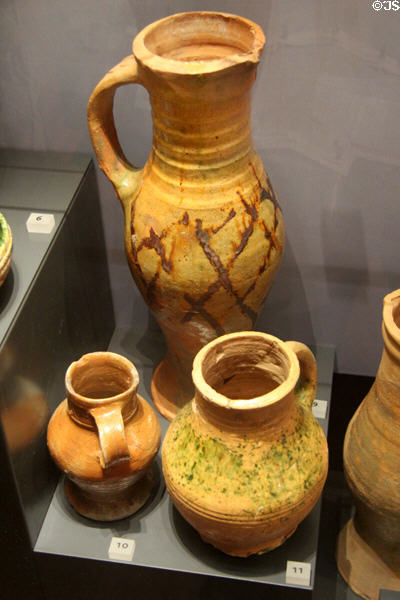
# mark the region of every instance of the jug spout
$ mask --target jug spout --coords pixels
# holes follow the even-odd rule
[[[183,13],[170,16],[147,26],[138,34],[133,42],[133,53],[140,64],[155,72],[163,72],[172,75],[195,75],[220,72],[232,66],[241,64],[258,63],[265,43],[265,37],[261,28],[253,22],[240,16],[217,12],[200,11]]]

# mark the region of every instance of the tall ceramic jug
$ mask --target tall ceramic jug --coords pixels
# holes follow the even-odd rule
[[[349,521],[339,536],[337,558],[339,570],[354,591],[369,600],[378,600],[381,589],[400,590],[400,289],[387,295],[384,300],[382,332],[384,347],[380,364],[374,384],[352,419],[347,429],[344,446],[344,466],[346,478],[354,498],[356,511],[354,518]]]
[[[155,315],[167,340],[167,355],[155,372],[152,383],[153,398],[160,412],[170,419],[192,397],[191,366],[196,352],[206,343],[224,333],[252,329],[281,260],[284,242],[284,228],[281,210],[260,158],[253,148],[250,124],[250,96],[265,38],[259,26],[242,17],[212,12],[190,12],[171,16],[151,24],[139,33],[133,43],[133,53],[111,70],[96,87],[88,103],[88,119],[92,142],[100,165],[113,184],[125,212],[125,247],[132,274],[145,300]],[[118,141],[112,111],[114,94],[118,86],[138,82],[148,90],[153,118],[153,142],[151,154],[143,170],[133,167],[125,157]]]

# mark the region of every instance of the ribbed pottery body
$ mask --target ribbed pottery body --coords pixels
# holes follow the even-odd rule
[[[2,285],[8,273],[11,266],[12,246],[12,235],[11,230],[3,215],[0,212],[0,286]]]
[[[135,512],[145,503],[153,487],[153,477],[149,467],[159,448],[161,434],[158,419],[149,404],[137,393],[138,375],[134,365],[122,356],[109,352],[98,352],[85,355],[69,366],[66,376],[67,399],[60,404],[49,422],[47,438],[49,450],[56,464],[66,475],[66,491],[68,499],[77,512],[91,519],[109,521],[126,517]]]
[[[143,84],[149,93],[153,118],[153,145],[149,159],[142,172],[126,168],[125,158],[118,163],[111,159],[97,133],[104,82],[100,83],[89,104],[89,124],[100,165],[112,180],[123,203],[125,211],[125,247],[132,274],[147,303],[154,313],[166,337],[168,353],[153,377],[152,393],[157,406],[168,419],[194,395],[190,374],[194,355],[207,342],[222,334],[252,328],[280,263],[284,244],[284,228],[282,214],[270,182],[252,142],[250,119],[251,89],[256,76],[256,69],[265,39],[258,25],[239,17],[217,13],[182,13],[155,23],[144,29],[133,42],[133,57],[129,57],[105,78],[115,77],[112,84],[122,69],[125,83],[132,81]]]
[[[320,496],[327,473],[327,445],[325,436],[311,409],[315,396],[316,376],[315,358],[307,347],[297,342],[283,342],[271,335],[254,332],[242,332],[223,336],[205,346],[195,358],[193,372],[196,393],[192,403],[182,409],[168,429],[162,448],[163,471],[168,490],[175,505],[184,518],[199,532],[202,538],[227,554],[241,556],[266,552],[282,544],[311,510]],[[301,382],[295,391],[300,371],[298,356],[301,364]]]
[[[340,534],[338,550],[338,566],[343,576],[354,590],[365,598],[377,600],[381,588],[400,590],[400,289],[386,296],[384,300],[382,332],[384,347],[381,360],[374,384],[353,417],[347,429],[344,446],[344,465],[345,475],[353,495],[356,509],[355,517]]]

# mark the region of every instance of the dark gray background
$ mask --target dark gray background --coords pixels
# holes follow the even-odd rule
[[[284,339],[297,339],[309,344],[334,344],[337,348],[337,371],[374,376],[381,351],[380,321],[383,295],[400,286],[400,194],[400,84],[400,11],[374,11],[370,0],[213,0],[112,0],[37,0],[33,1],[3,0],[0,4],[0,147],[77,152],[92,152],[86,122],[86,106],[89,95],[105,72],[131,51],[131,41],[143,26],[170,13],[192,10],[218,10],[240,14],[258,22],[266,32],[267,42],[253,96],[253,138],[281,202],[287,229],[286,256],[257,326]],[[102,209],[117,324],[147,330],[148,312],[128,272],[123,249],[122,212],[110,183],[99,173]],[[126,155],[137,167],[144,164],[151,146],[151,115],[145,89],[131,85],[117,92],[115,111],[117,127]]]

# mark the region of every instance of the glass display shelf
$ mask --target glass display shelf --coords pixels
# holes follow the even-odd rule
[[[49,249],[59,230],[60,225],[76,194],[84,176],[90,165],[90,156],[83,154],[53,153],[15,150],[2,148],[0,152],[0,210],[4,215],[11,229],[13,238],[13,248],[11,269],[0,291],[0,348],[4,341],[6,333],[21,307],[23,301],[32,285]],[[31,212],[50,213],[54,215],[55,225],[49,234],[29,233],[25,224]]]
[[[6,385],[0,386],[0,415],[5,435],[0,441],[0,450],[10,469],[3,469],[2,488],[7,489],[11,499],[8,510],[13,528],[7,540],[6,568],[14,590],[27,584],[22,574],[30,560],[32,580],[39,572],[46,598],[68,598],[88,581],[98,597],[109,586],[116,590],[116,573],[121,588],[126,577],[138,591],[153,585],[156,594],[171,581],[181,588],[179,598],[204,597],[221,598],[228,594],[235,599],[244,591],[249,597],[300,598],[311,597],[315,600],[354,600],[358,598],[338,574],[334,556],[337,533],[351,515],[352,499],[340,471],[330,471],[321,500],[289,540],[273,552],[244,559],[229,557],[203,542],[198,534],[176,511],[165,488],[159,454],[154,465],[157,486],[147,504],[131,518],[108,524],[92,522],[77,515],[66,501],[62,479],[52,464],[46,446],[46,422],[64,396],[64,374],[69,363],[84,353],[107,347],[114,325],[96,180],[93,165],[87,155],[0,150],[0,208],[12,228],[14,244],[11,270],[0,292],[0,354],[3,366],[13,358]],[[149,316],[148,324],[137,324],[138,329],[116,329],[108,348],[127,357],[137,366],[141,378],[139,392],[151,403],[151,377],[165,350],[161,334]],[[6,430],[5,413],[11,406],[8,394],[12,381],[34,384],[29,389],[39,390],[46,403],[46,419],[33,439],[23,447],[13,448]],[[320,420],[326,434],[331,408],[331,386],[334,363],[334,347],[314,347],[319,369],[318,399],[328,401],[326,418]],[[295,587],[284,582],[287,560],[311,563],[311,585]],[[31,212],[51,212],[55,218],[55,226],[50,234],[29,234],[25,224]],[[108,551],[112,536],[135,540],[135,553],[129,563],[109,558]],[[342,391],[333,408],[332,424],[347,400]],[[399,593],[382,591],[382,600],[399,598]],[[164,434],[169,423],[159,416]],[[341,436],[330,431],[333,442]],[[101,582],[97,574],[100,567],[104,575]],[[25,545],[21,548],[15,540],[23,540]],[[204,591],[196,596],[198,586]],[[340,451],[333,445],[335,456]]]
[[[173,505],[165,488],[161,470],[160,453],[153,465],[158,487],[143,509],[130,518],[112,523],[102,523],[91,521],[78,515],[67,502],[64,491],[64,481],[62,477],[53,497],[35,547],[36,552],[48,553],[114,562],[107,554],[112,537],[120,537],[135,540],[135,552],[130,564],[134,565],[249,581],[265,584],[313,589],[315,575],[321,502],[319,502],[310,514],[300,525],[296,531],[281,547],[264,555],[241,558],[230,557],[203,542],[198,534],[180,515]],[[108,350],[122,354],[131,360],[138,369],[140,378],[139,393],[151,403],[150,386],[155,365],[163,353],[163,341],[158,331],[148,331],[142,338],[130,330],[116,329]],[[328,402],[326,417],[319,421],[327,434],[331,386],[334,358],[334,347],[318,347],[313,349],[317,359],[319,374],[317,398]],[[286,565],[287,560],[311,563],[311,579],[309,585],[300,586],[285,583]],[[158,414],[164,435],[169,423]]]
[[[13,246],[10,270],[0,290],[0,462],[9,467],[9,474],[2,484],[17,495],[18,515],[14,518],[23,531],[28,533],[30,544],[34,545],[59,477],[48,455],[46,444],[46,428],[48,419],[64,392],[64,364],[77,355],[107,346],[114,328],[114,320],[96,178],[93,164],[89,155],[22,151],[1,149],[0,154],[0,209],[12,230]],[[53,215],[54,225],[49,233],[29,233],[26,223],[32,212]]]
[[[29,233],[26,226],[26,222],[32,212],[24,209],[20,210],[2,207],[0,198],[0,211],[6,219],[11,229],[13,238],[13,247],[11,268],[3,285],[0,289],[0,348],[5,338],[6,334],[20,307],[52,242],[57,232],[63,218],[63,213],[54,212],[55,225],[50,234]]]

